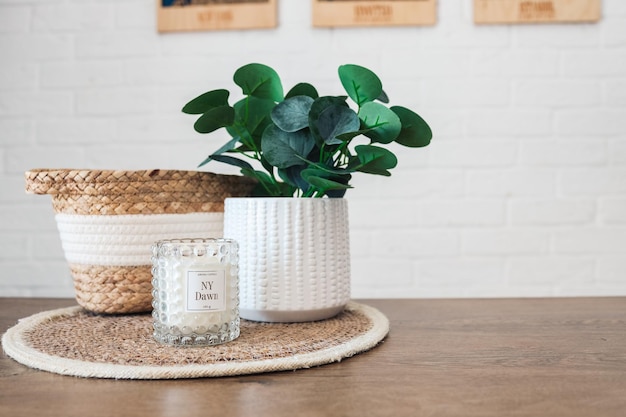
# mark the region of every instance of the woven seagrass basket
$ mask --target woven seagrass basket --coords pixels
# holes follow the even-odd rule
[[[35,169],[25,173],[27,193],[50,195],[65,255],[73,277],[77,303],[91,312],[112,314],[146,312],[151,310],[152,297],[150,247],[155,240],[183,237],[220,237],[223,232],[224,198],[248,196],[255,184],[253,180],[240,176],[191,171],[166,170],[117,171],[111,170]]]

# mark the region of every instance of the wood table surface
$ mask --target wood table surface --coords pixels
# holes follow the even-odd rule
[[[327,416],[548,416],[586,417],[626,416],[626,297],[606,298],[402,300],[356,300],[377,308],[390,319],[391,329],[387,338],[376,348],[338,363],[302,370],[235,377],[177,380],[137,381],[75,378],[31,369],[14,361],[3,354],[0,358],[0,416],[181,416],[270,416],[274,417]],[[0,298],[0,332],[4,332],[21,318],[38,312],[76,304],[68,299]]]

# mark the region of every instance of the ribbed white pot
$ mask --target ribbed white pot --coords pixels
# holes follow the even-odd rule
[[[240,316],[247,320],[274,322],[298,322],[320,320],[332,317],[342,311],[350,299],[350,260],[348,210],[347,200],[340,198],[227,198],[225,202],[224,223],[224,236],[239,242]]]

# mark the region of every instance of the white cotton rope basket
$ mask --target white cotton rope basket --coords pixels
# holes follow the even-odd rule
[[[124,170],[37,169],[25,172],[25,184],[27,193],[50,195],[64,252],[73,279],[77,303],[92,312],[114,314],[148,312],[152,309],[150,253],[150,245],[158,240],[184,237],[189,238],[221,237],[223,232],[224,199],[249,195],[257,182],[243,176],[217,174],[208,172],[154,169],[130,171]]]
[[[134,340],[123,333],[126,326],[132,329],[138,322],[145,327],[151,323],[150,315],[103,316],[90,314],[78,306],[43,312],[23,319],[2,336],[2,346],[8,356],[29,367],[59,374],[81,377],[121,379],[172,379],[233,376],[309,368],[339,361],[374,348],[385,338],[389,331],[389,322],[386,316],[373,307],[351,301],[344,312],[332,319],[306,323],[259,323],[242,320],[242,334],[239,339],[222,345],[201,347],[175,347],[160,345],[151,338],[151,329],[142,329]],[[75,326],[91,327],[93,321],[112,323],[110,327],[96,338],[80,341],[86,350],[94,350],[107,345],[107,338],[123,340],[124,344],[113,351],[107,352],[107,361],[80,360],[67,357],[72,348],[64,345],[79,328],[69,329],[69,336],[60,333],[56,339],[40,333],[53,328],[56,322],[64,321],[71,324],[74,319],[78,322]],[[132,355],[137,356],[137,352],[147,352],[147,357],[138,359],[143,364],[121,364],[112,362],[126,360],[115,355],[129,345]],[[57,345],[60,351],[56,354],[42,351],[42,346]]]

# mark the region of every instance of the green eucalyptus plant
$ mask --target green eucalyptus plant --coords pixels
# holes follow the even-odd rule
[[[265,65],[254,63],[239,68],[234,74],[234,81],[242,90],[245,97],[231,106],[228,102],[230,92],[224,89],[212,90],[193,99],[181,109],[184,113],[201,115],[193,126],[198,133],[209,133],[224,127],[231,136],[229,141],[205,159],[200,167],[213,160],[239,167],[243,175],[256,179],[258,183],[255,196],[342,197],[350,186],[351,175],[358,172],[388,176],[398,162],[394,153],[382,146],[394,142],[409,147],[422,147],[429,144],[432,137],[431,128],[418,114],[402,106],[385,106],[389,101],[378,76],[367,68],[350,64],[338,67],[339,78],[348,96],[320,96],[311,84],[299,83],[284,95],[281,80],[273,69]],[[249,161],[258,161],[263,170],[255,169]],[[349,105],[348,98],[352,100],[354,109]]]

